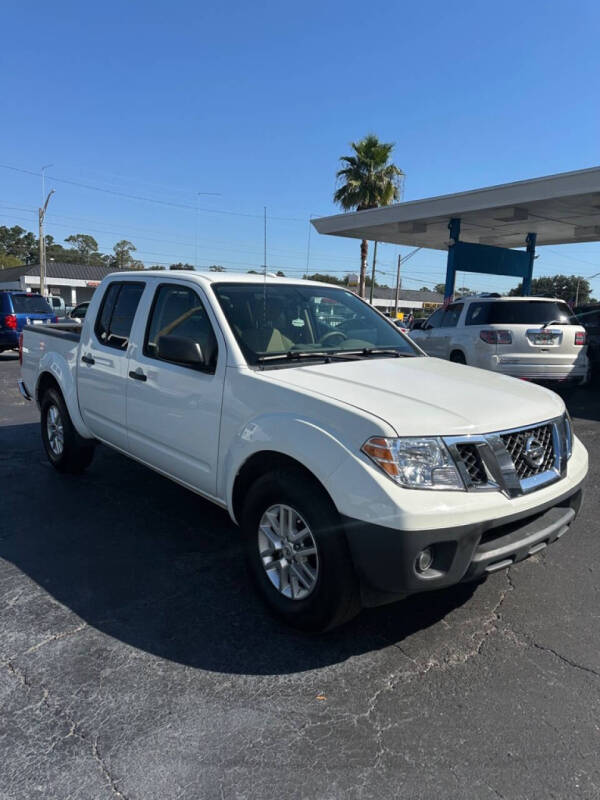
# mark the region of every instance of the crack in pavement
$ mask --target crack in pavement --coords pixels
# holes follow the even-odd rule
[[[50,751],[54,749],[58,743],[72,736],[76,736],[86,745],[91,745],[91,752],[94,759],[98,764],[103,775],[112,793],[121,800],[128,800],[127,796],[119,790],[117,784],[100,753],[98,749],[97,738],[90,743],[89,739],[82,729],[80,724],[64,709],[54,700],[51,701],[50,694],[47,688],[41,684],[34,686],[24,671],[20,669],[11,661],[6,661],[1,663],[9,672],[28,691],[40,690],[42,694],[37,706],[44,705],[52,712],[61,717],[69,726],[69,732],[60,738],[51,746]]]
[[[23,653],[23,655],[31,654],[47,644],[76,634],[86,628],[87,628],[87,623],[83,623],[74,629],[54,634],[49,637],[32,646]]]

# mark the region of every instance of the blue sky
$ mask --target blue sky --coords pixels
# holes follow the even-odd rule
[[[134,241],[145,264],[182,260],[246,270],[263,264],[263,206],[268,207],[268,266],[298,276],[307,267],[308,217],[336,212],[331,200],[339,156],[347,152],[349,142],[371,131],[396,144],[394,160],[406,172],[406,200],[598,165],[600,106],[598,101],[600,6],[591,0],[529,2],[311,2],[232,2],[221,4],[174,2],[47,3],[14,1],[3,4],[3,43],[0,53],[3,104],[0,163],[35,173],[49,163],[47,187],[57,189],[49,210],[47,230],[59,241],[72,232],[92,233],[104,250],[122,237]],[[3,168],[0,172],[0,223],[35,229],[40,177]],[[600,270],[600,245],[540,248],[535,274],[572,273],[588,275]],[[358,266],[358,242],[320,236],[312,231],[309,270],[343,273]],[[444,279],[445,254],[426,250],[406,264],[403,286],[412,289]],[[379,280],[392,283],[398,247],[382,245]],[[464,282],[475,289],[504,289],[512,283],[503,278],[466,275]],[[592,283],[600,297],[600,279]]]

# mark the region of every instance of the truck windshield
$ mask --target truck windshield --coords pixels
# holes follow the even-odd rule
[[[12,299],[14,314],[53,314],[52,309],[47,301],[38,294],[30,293],[32,294],[18,294],[12,295]]]
[[[410,340],[372,308],[349,291],[332,287],[297,284],[223,283],[212,286],[232,330],[248,362],[253,364],[287,358],[296,365],[299,354],[316,358],[336,355],[356,358],[374,356],[380,357],[415,356],[420,354]]]

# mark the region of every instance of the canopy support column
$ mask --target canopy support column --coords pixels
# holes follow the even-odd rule
[[[531,292],[531,284],[533,272],[536,244],[537,234],[533,232],[527,233],[526,242],[527,247],[526,251],[529,257],[529,263],[527,272],[523,279],[522,286],[522,296],[528,296]]]
[[[461,220],[458,218],[453,218],[449,221],[448,226],[450,233],[450,244],[448,249],[446,281],[444,295],[444,305],[448,305],[452,301],[454,293],[456,276],[455,255],[454,245],[459,241]]]

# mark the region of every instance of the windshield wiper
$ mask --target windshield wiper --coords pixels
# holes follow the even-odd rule
[[[541,329],[543,329],[550,325],[565,325],[570,324],[570,323],[559,320],[552,320],[547,322],[542,325]]]
[[[372,355],[389,355],[397,358],[404,357],[412,357],[417,354],[401,352],[395,349],[380,347],[382,348],[374,347],[370,348],[363,348],[355,350],[339,350],[334,352],[341,354],[343,353],[368,357]]]
[[[289,351],[285,353],[258,355],[256,360],[260,363],[268,361],[284,360],[291,361],[309,358],[344,360],[346,357],[343,351]],[[363,351],[348,351],[349,358]]]

